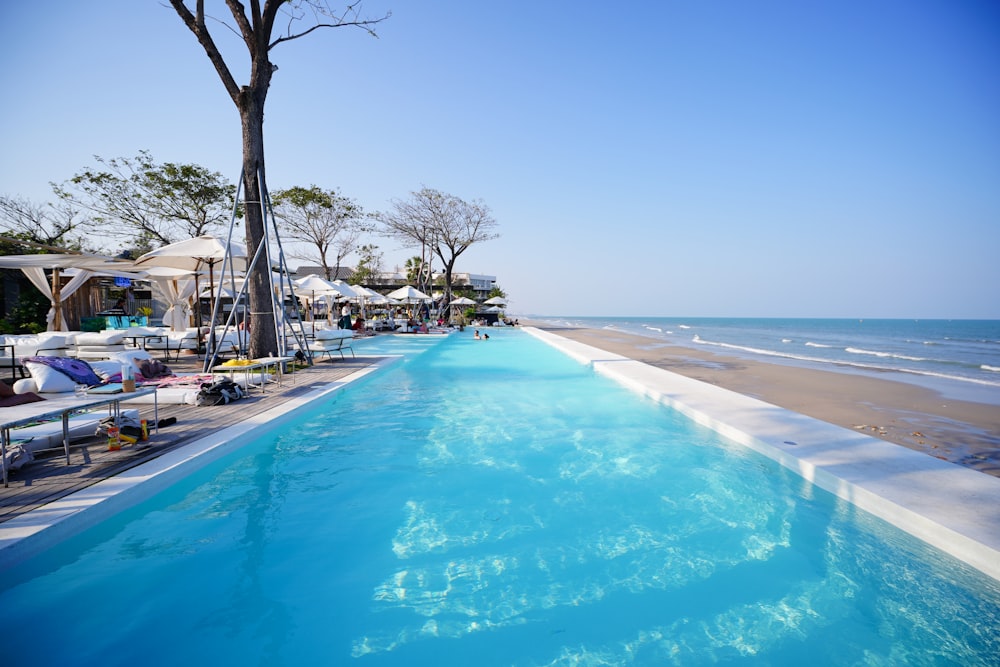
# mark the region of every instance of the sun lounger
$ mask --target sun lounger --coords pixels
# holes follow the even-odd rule
[[[352,345],[354,334],[353,330],[341,329],[320,329],[315,332],[314,338],[308,345],[308,349],[315,356],[321,356],[325,355],[332,361],[332,353],[339,353],[342,359],[345,359],[344,350],[350,351],[353,357],[355,356]]]

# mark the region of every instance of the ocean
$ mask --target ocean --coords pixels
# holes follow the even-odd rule
[[[666,344],[711,350],[734,356],[840,372],[875,375],[933,389],[953,398],[1000,404],[1000,320],[814,319],[776,318],[612,317],[536,316],[530,320],[552,326],[581,327],[609,330],[641,335]]]

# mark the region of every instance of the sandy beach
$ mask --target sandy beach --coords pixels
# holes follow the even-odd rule
[[[1000,409],[995,405],[942,398],[937,392],[901,382],[859,375],[772,364],[719,354],[711,351],[668,345],[650,338],[613,331],[582,328],[554,327],[534,322],[521,321],[526,324],[704,382],[710,383],[839,426],[863,431],[881,439],[995,476],[1000,476]]]

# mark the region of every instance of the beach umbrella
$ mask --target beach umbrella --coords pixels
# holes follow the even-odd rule
[[[465,306],[476,305],[475,301],[466,297],[460,297],[451,301],[449,305],[452,306]]]
[[[424,293],[409,285],[407,285],[391,292],[386,296],[391,299],[395,299],[405,303],[418,303],[432,300],[432,298]]]
[[[331,281],[336,292],[344,299],[349,299],[358,296],[357,292],[347,283],[339,279],[337,280]]]
[[[390,292],[386,297],[397,300],[398,302],[409,305],[420,304],[424,302],[432,301],[432,298],[414,287],[407,285]]]
[[[295,287],[303,291],[317,292],[322,293],[336,291],[336,287],[332,282],[325,279],[316,274],[309,274],[293,281]]]
[[[211,298],[214,303],[214,269],[216,265],[222,265],[228,254],[232,269],[236,271],[245,271],[247,267],[247,252],[241,244],[229,243],[212,235],[203,235],[167,245],[140,256],[135,262],[135,268],[142,268],[158,266],[185,269],[195,272],[208,268]],[[199,327],[201,317],[199,312]]]
[[[496,296],[498,297],[493,297],[483,302],[486,305],[499,306],[503,306],[507,305],[506,300],[502,297]]]
[[[315,320],[313,308],[316,302],[316,295],[339,294],[337,287],[330,281],[324,279],[316,274],[308,274],[308,275],[294,281],[295,288],[300,292],[309,292],[312,297],[310,303],[313,304],[309,309],[310,319]]]

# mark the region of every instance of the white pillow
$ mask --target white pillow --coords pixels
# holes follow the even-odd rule
[[[103,360],[101,361],[93,361],[89,362],[95,373],[104,380],[108,380],[112,376],[117,375],[121,373],[122,362],[117,360]]]
[[[129,349],[127,350],[118,352],[110,356],[112,362],[118,363],[118,372],[121,372],[121,366],[125,364],[131,364],[133,368],[133,373],[140,373],[139,365],[142,361],[153,359],[152,355],[147,350],[139,349]]]
[[[72,379],[60,371],[53,368],[47,365],[29,361],[24,363],[25,368],[30,372],[32,378],[36,383],[38,393],[53,393],[70,392],[74,391],[76,384]]]
[[[29,377],[19,379],[15,382],[12,388],[15,394],[38,393],[38,388],[33,378]]]

